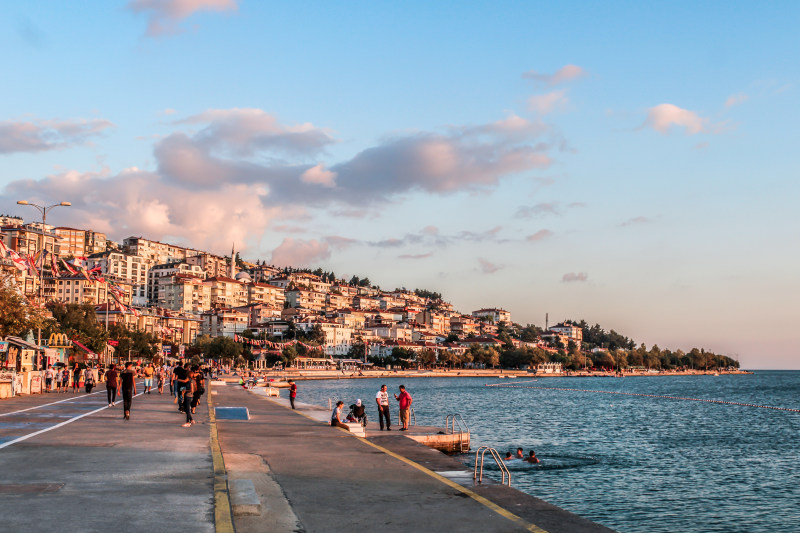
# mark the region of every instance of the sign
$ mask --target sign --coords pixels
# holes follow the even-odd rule
[[[47,342],[47,346],[53,348],[66,348],[72,346],[72,341],[68,339],[67,335],[63,333],[52,333],[49,338]]]
[[[30,386],[30,393],[33,394],[42,392],[42,381],[40,373],[35,373],[31,375]]]
[[[165,355],[170,355],[171,353],[171,347],[170,345],[166,345],[162,347],[162,350]]]
[[[180,356],[184,356],[185,352],[185,345],[181,344],[179,347],[179,350]]]
[[[0,371],[0,383],[13,383],[15,374],[15,372],[11,371]]]
[[[8,351],[9,346],[9,342],[5,341],[0,341],[0,353],[4,353]]]

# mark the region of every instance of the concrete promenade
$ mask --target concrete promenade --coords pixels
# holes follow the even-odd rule
[[[94,394],[48,394],[18,397],[0,402],[0,532],[172,532],[176,530],[198,532],[269,532],[433,531],[496,531],[601,532],[610,530],[497,483],[474,486],[462,463],[408,439],[401,432],[370,432],[366,440],[319,422],[328,414],[311,405],[292,412],[286,399],[274,400],[229,384],[209,386],[194,427],[182,428],[183,417],[168,394],[140,395],[134,399],[131,421],[122,421],[121,403],[107,408],[104,388]],[[250,420],[213,420],[208,401],[223,407],[248,407]]]

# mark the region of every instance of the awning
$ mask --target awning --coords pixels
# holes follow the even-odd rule
[[[72,339],[73,344],[78,347],[84,351],[88,354],[94,356],[93,358],[96,358],[97,354],[91,350],[89,349],[78,341],[74,339]]]
[[[13,336],[7,336],[5,340],[11,344],[27,349],[40,351],[44,348],[42,348],[19,337]]]

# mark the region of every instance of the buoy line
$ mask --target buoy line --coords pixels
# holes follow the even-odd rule
[[[740,402],[735,402],[720,400],[683,397],[664,395],[659,395],[597,390],[553,387],[531,386],[496,384],[486,384],[487,387],[516,388],[522,388],[544,390],[551,390],[581,392],[589,392],[613,395],[620,395],[644,397],[663,399],[690,401],[749,407],[792,412],[800,412],[800,409],[763,405]]]

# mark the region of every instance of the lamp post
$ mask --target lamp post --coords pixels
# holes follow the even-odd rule
[[[38,295],[40,303],[43,305],[43,281],[44,251],[46,244],[44,236],[47,212],[56,207],[63,206],[71,206],[71,202],[61,202],[57,204],[46,206],[37,205],[24,200],[21,200],[16,202],[19,205],[25,205],[33,207],[40,211],[42,217],[41,242],[39,249],[42,254],[42,267],[39,271],[39,280]],[[37,345],[41,348],[41,326],[38,329],[38,338]]]

